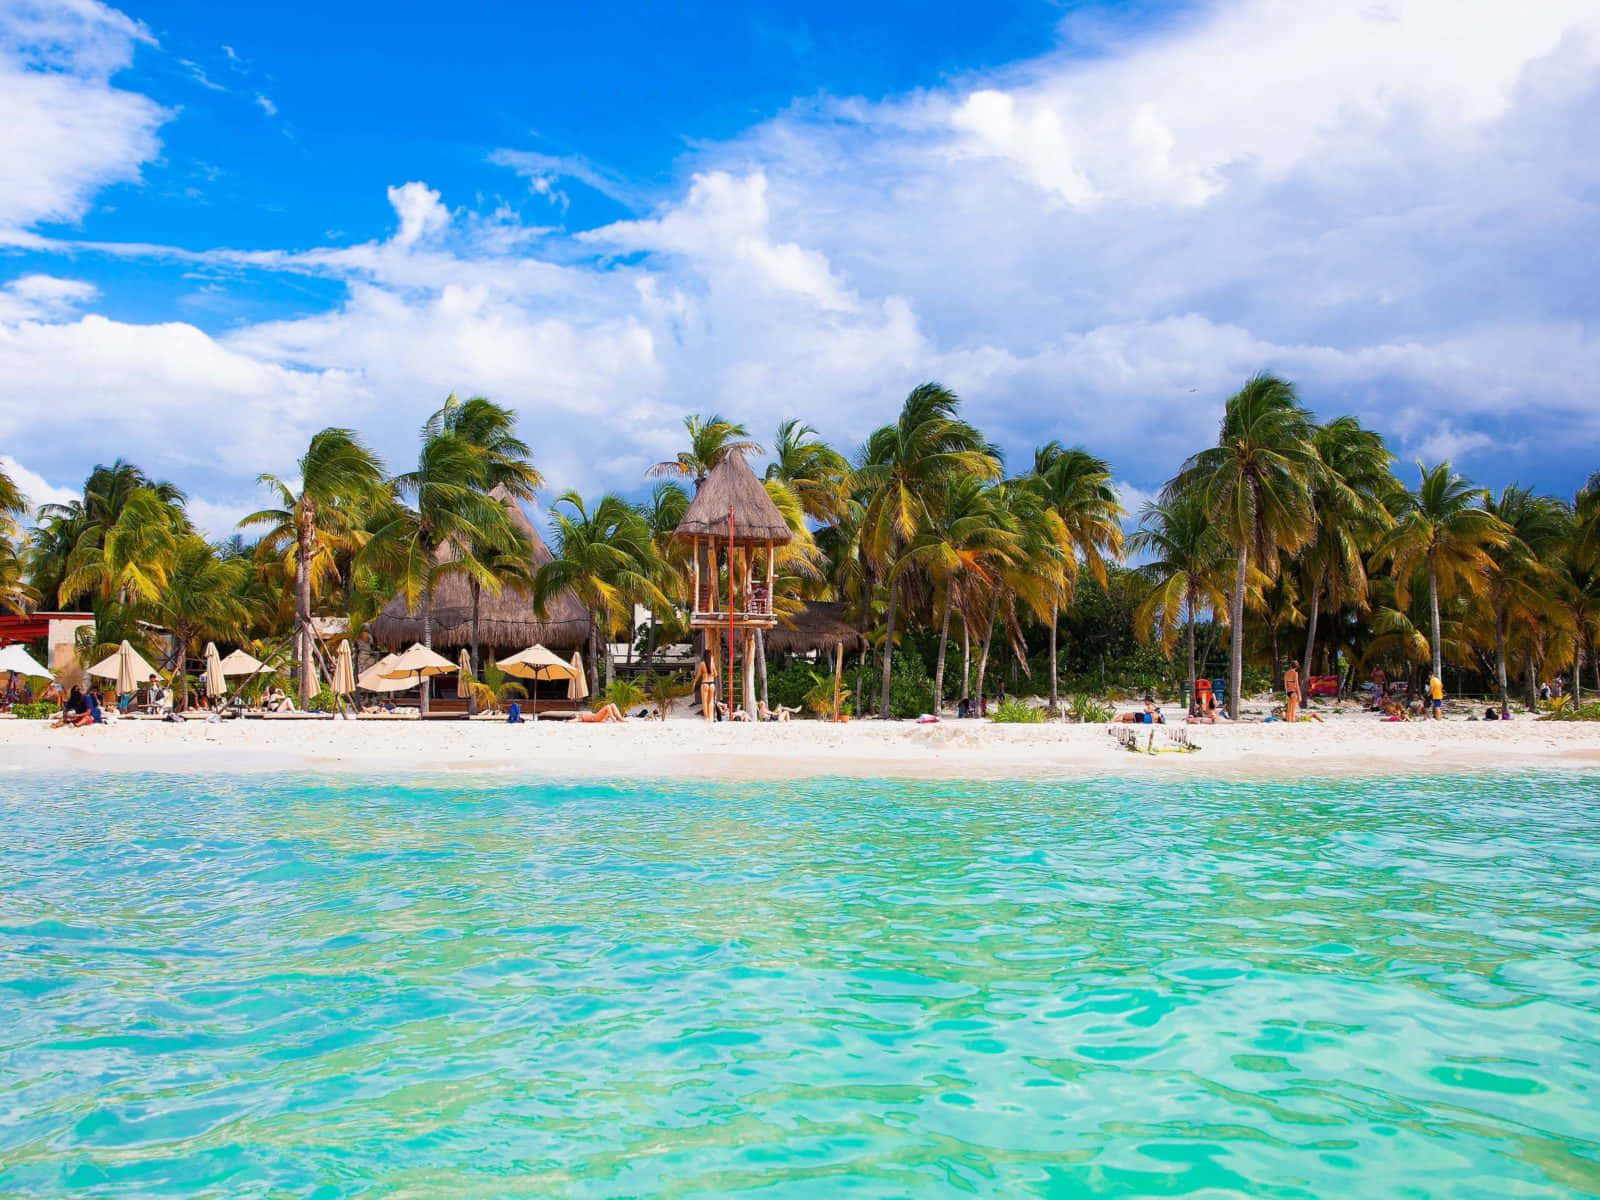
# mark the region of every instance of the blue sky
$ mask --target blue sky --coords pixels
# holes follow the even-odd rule
[[[1567,493],[1600,464],[1592,265],[1600,187],[1600,17],[1587,2],[1549,0],[1525,12],[1488,0],[1395,0],[1309,7],[1284,0],[1077,6],[1006,0],[989,4],[578,6],[393,4],[379,16],[336,5],[97,4],[96,0],[0,0],[0,197],[0,455],[38,501],[58,497],[96,462],[122,455],[185,485],[214,531],[255,505],[258,471],[286,472],[315,428],[352,424],[400,468],[422,419],[452,388],[514,405],[554,485],[638,491],[643,466],[673,451],[685,412],[716,410],[745,419],[760,437],[794,414],[851,447],[921,379],[945,380],[1017,461],[1048,437],[1081,443],[1111,458],[1132,507],[1213,432],[1223,397],[1258,368],[1286,373],[1319,413],[1354,412],[1383,431],[1403,458],[1450,458],[1487,485],[1518,479]]]

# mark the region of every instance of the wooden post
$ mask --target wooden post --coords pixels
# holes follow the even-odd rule
[[[842,639],[837,645],[836,652],[835,680],[833,706],[833,719],[836,723],[842,720],[842,715],[840,711],[844,646]]]
[[[690,609],[691,613],[691,619],[698,610],[700,596],[701,560],[698,537],[692,540],[693,568],[693,589]]]
[[[743,706],[746,713],[753,719],[757,716],[755,689],[755,657],[753,651],[755,643],[754,630],[747,627],[744,631],[743,688]]]
[[[734,589],[735,579],[735,515],[731,505],[728,512],[728,631],[728,649],[725,672],[728,715],[731,721],[733,710],[733,674],[735,659]]]

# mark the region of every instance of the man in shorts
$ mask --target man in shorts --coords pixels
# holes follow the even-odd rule
[[[1437,720],[1442,718],[1442,702],[1444,693],[1442,681],[1439,675],[1435,674],[1430,676],[1428,687],[1428,703],[1431,719]]]

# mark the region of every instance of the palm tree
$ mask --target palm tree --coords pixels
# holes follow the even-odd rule
[[[662,591],[670,595],[681,590],[683,575],[683,552],[674,535],[689,506],[690,497],[679,484],[671,480],[665,480],[655,485],[649,498],[642,507],[641,513],[648,527],[652,543],[662,574],[660,585]],[[653,661],[660,614],[653,605],[650,609],[650,621],[645,650],[645,663],[647,670]]]
[[[1234,577],[1230,605],[1230,654],[1229,715],[1237,718],[1243,679],[1244,610],[1249,569],[1253,563],[1259,571],[1275,571],[1281,551],[1294,552],[1308,541],[1316,527],[1309,488],[1317,482],[1321,466],[1314,443],[1314,428],[1308,413],[1299,405],[1292,384],[1266,373],[1255,376],[1227,402],[1217,445],[1192,456],[1161,494],[1165,504],[1191,494],[1203,507],[1234,554]]]
[[[1363,553],[1392,521],[1388,503],[1399,489],[1390,469],[1392,457],[1379,434],[1363,427],[1354,417],[1339,417],[1316,429],[1315,445],[1323,466],[1310,489],[1316,520],[1316,531],[1300,558],[1308,607],[1302,679],[1310,679],[1321,607],[1326,600],[1330,608],[1366,607],[1367,579]]]
[[[789,490],[808,519],[821,523],[836,521],[842,514],[849,497],[850,467],[842,455],[817,438],[815,430],[797,420],[786,420],[778,426],[773,461],[766,467],[765,478],[768,482],[780,482]]]
[[[1600,561],[1600,470],[1591,475],[1576,495],[1573,507],[1575,525],[1573,533],[1573,551],[1580,562],[1586,564]]]
[[[900,553],[931,521],[930,505],[935,504],[946,479],[964,474],[979,479],[993,478],[1000,470],[999,458],[977,430],[958,416],[959,401],[954,392],[930,381],[911,390],[896,423],[876,430],[869,439],[854,478],[866,497],[862,544],[870,564],[889,584],[881,683],[880,716],[890,717],[889,699],[896,614],[901,576],[895,569]]]
[[[1582,671],[1587,657],[1600,639],[1600,566],[1581,553],[1581,544],[1573,540],[1560,556],[1556,565],[1556,596],[1569,628],[1572,639],[1573,666],[1571,695],[1575,707],[1582,702]],[[1600,671],[1595,682],[1600,688]]]
[[[696,492],[713,467],[728,453],[759,454],[763,452],[759,444],[749,439],[748,430],[743,424],[728,421],[719,415],[714,414],[708,417],[689,415],[684,424],[689,436],[689,447],[670,460],[655,464],[646,471],[649,476],[670,475],[693,479]]]
[[[200,536],[188,533],[177,541],[170,571],[146,607],[151,620],[166,629],[173,639],[177,655],[178,708],[187,707],[187,674],[183,665],[199,639],[242,638],[250,615],[238,595],[250,571],[246,559],[221,556]]]
[[[17,531],[17,519],[26,515],[28,507],[26,499],[20,489],[4,469],[0,467],[0,536],[9,537]]]
[[[480,396],[460,401],[452,393],[425,426],[424,437],[452,435],[477,450],[483,460],[485,490],[509,503],[532,500],[543,485],[543,477],[530,461],[531,448],[516,435],[516,414]],[[513,523],[511,542],[503,545],[493,540],[473,545],[470,556],[483,565],[494,578],[496,592],[509,585],[531,583],[530,546]],[[480,669],[479,618],[483,583],[475,572],[467,577],[471,604],[470,629],[470,662],[475,679]],[[505,531],[497,529],[489,531],[498,536]]]
[[[1495,565],[1489,551],[1506,545],[1511,535],[1503,523],[1481,505],[1487,494],[1453,471],[1447,461],[1429,469],[1419,462],[1420,482],[1416,492],[1408,496],[1392,528],[1375,549],[1374,559],[1391,563],[1396,580],[1398,605],[1403,608],[1409,604],[1410,576],[1425,566],[1429,593],[1431,662],[1433,675],[1442,676],[1443,656],[1440,620],[1440,591],[1479,586],[1486,582]]]
[[[1107,581],[1106,560],[1120,556],[1123,538],[1121,520],[1125,513],[1116,496],[1109,464],[1080,448],[1064,449],[1054,440],[1035,451],[1034,468],[1028,482],[1062,521],[1073,552],[1103,587]],[[1075,579],[1075,571],[1068,570],[1063,577],[1068,586],[1052,600],[1049,621],[1049,711],[1054,715],[1059,709],[1058,627],[1061,606],[1070,600],[1070,586]]]
[[[569,491],[559,498],[552,512],[553,558],[538,570],[532,594],[536,610],[542,615],[553,598],[570,587],[594,617],[590,649],[591,691],[599,689],[599,641],[602,631],[609,638],[628,626],[634,603],[667,606],[669,602],[659,586],[664,564],[652,539],[650,527],[641,512],[615,494],[605,494],[591,513],[578,493]]]
[[[257,481],[275,495],[280,506],[251,513],[240,522],[241,527],[267,526],[260,545],[268,552],[279,551],[293,554],[295,610],[294,657],[302,709],[313,695],[314,647],[308,634],[314,586],[336,573],[336,551],[351,548],[365,517],[389,495],[381,463],[351,430],[331,426],[314,435],[297,464],[299,479],[295,486],[272,474],[262,474]]]
[[[1507,653],[1508,622],[1513,615],[1536,621],[1554,582],[1547,560],[1558,551],[1572,530],[1566,507],[1558,500],[1535,495],[1530,489],[1508,484],[1497,497],[1484,500],[1484,509],[1503,523],[1509,535],[1505,542],[1488,550],[1492,568],[1485,596],[1494,630],[1495,672],[1502,715],[1509,712]]]
[[[8,609],[18,613],[26,611],[39,600],[39,594],[28,581],[24,562],[10,538],[0,535],[0,610]]]
[[[1140,632],[1156,630],[1162,647],[1169,655],[1180,624],[1184,630],[1187,650],[1187,700],[1193,702],[1197,672],[1195,629],[1196,616],[1204,607],[1219,615],[1226,606],[1224,591],[1227,548],[1202,504],[1193,496],[1182,496],[1146,504],[1140,514],[1140,527],[1129,540],[1130,549],[1153,557],[1137,570],[1153,586],[1135,614]]]
[[[1058,611],[1057,606],[1075,566],[1071,542],[1062,519],[1026,478],[993,485],[989,490],[990,501],[1013,540],[1011,547],[991,554],[991,566],[997,581],[989,590],[988,611],[982,615],[984,638],[978,672],[978,699],[981,705],[985,697],[990,645],[997,619],[1002,618],[1013,653],[1026,669],[1026,656],[1022,633],[1023,618],[1027,615],[1041,622]]]

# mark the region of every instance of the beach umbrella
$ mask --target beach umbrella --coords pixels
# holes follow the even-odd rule
[[[346,639],[341,642],[335,661],[332,685],[332,689],[337,695],[347,696],[354,693],[356,686],[356,681],[350,641]]]
[[[388,654],[362,672],[357,681],[359,688],[366,691],[381,693],[400,691],[408,688],[413,685],[409,679],[399,679],[391,678],[384,674],[397,659],[398,655]]]
[[[396,656],[395,660],[384,674],[390,678],[406,680],[419,689],[419,702],[423,715],[427,714],[427,681],[430,677],[457,671],[457,666],[420,643],[415,643],[410,648]]]
[[[207,642],[204,655],[204,684],[208,698],[213,701],[221,697],[226,690],[226,682],[222,668],[221,658],[214,642]]]
[[[89,668],[89,675],[116,680],[117,694],[131,693],[136,690],[140,683],[158,675],[157,671],[133,649],[128,641],[124,640],[114,654]]]
[[[50,678],[50,672],[35,661],[20,643],[0,648],[0,673],[10,672],[22,676],[29,677]]]
[[[457,664],[458,675],[457,684],[457,697],[464,699],[471,697],[473,680],[469,651],[464,646],[460,652]]]
[[[572,678],[572,666],[539,643],[498,662],[497,666],[508,674],[531,681]],[[531,693],[533,713],[537,715],[537,693],[535,688]]]
[[[574,672],[570,680],[568,688],[568,699],[581,700],[589,696],[586,672],[579,652],[575,651],[570,662]]]
[[[242,649],[237,649],[221,659],[221,672],[224,677],[254,675],[265,669],[265,664]]]

